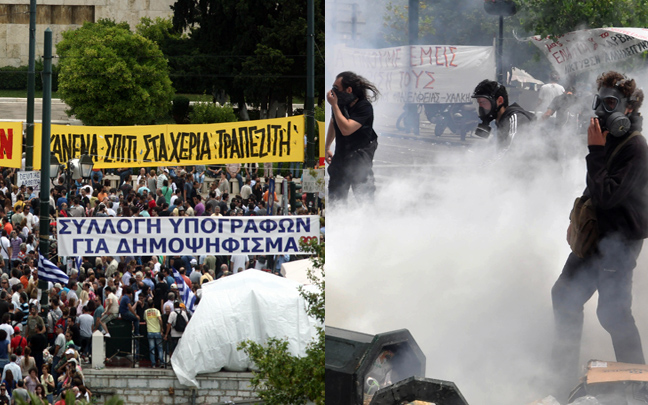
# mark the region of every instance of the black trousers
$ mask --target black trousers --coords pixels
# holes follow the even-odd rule
[[[583,311],[584,305],[598,289],[599,295],[597,313],[600,324],[610,334],[617,361],[626,363],[645,364],[641,341],[631,309],[632,299],[632,279],[637,257],[640,253],[643,241],[639,240],[630,241],[614,237],[603,239],[599,244],[597,253],[590,257],[582,259],[571,253],[567,260],[561,274],[551,290],[555,322],[555,337],[552,358],[552,367],[557,380],[563,386],[557,388],[559,392],[564,392],[575,386],[579,375],[579,365],[580,347],[583,323]]]
[[[349,191],[352,187],[354,194],[360,201],[373,200],[375,189],[375,183],[373,171],[373,160],[374,154],[377,148],[377,139],[365,146],[346,154],[335,154],[328,168],[329,178],[329,185],[328,194],[329,202],[335,202],[347,199]]]

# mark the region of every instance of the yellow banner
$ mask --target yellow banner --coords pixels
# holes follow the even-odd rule
[[[319,157],[324,159],[325,155],[325,139],[326,141],[325,123],[323,122],[317,121],[318,128],[319,144]]]
[[[4,167],[21,168],[22,156],[23,126],[22,122],[0,122],[0,166]]]
[[[285,118],[213,124],[103,127],[51,125],[51,152],[62,164],[87,152],[93,158],[96,168],[106,168],[198,165],[240,163],[283,162],[302,162],[304,158],[304,116],[295,116]],[[38,123],[35,127],[34,169],[40,170],[41,132],[42,126]]]

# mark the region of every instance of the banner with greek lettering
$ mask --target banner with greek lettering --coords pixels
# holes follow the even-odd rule
[[[57,222],[59,256],[105,256],[172,255],[222,255],[245,254],[294,254],[300,252],[299,243],[300,239],[318,238],[319,234],[319,218],[315,216],[266,216],[262,217],[188,217],[112,218],[59,218]]]
[[[382,100],[394,103],[468,103],[472,101],[470,97],[476,85],[483,79],[495,79],[495,52],[493,47],[438,45],[419,45],[377,49],[360,49],[350,48],[340,45],[334,49],[334,56],[329,70],[337,73],[350,70],[363,76],[374,83],[380,91]]]
[[[170,165],[175,166],[241,163],[278,162],[302,162],[304,158],[304,116],[294,116],[285,118],[213,124],[130,126],[107,127],[51,125],[51,153],[64,163],[87,152],[93,159],[95,168],[149,167]],[[41,132],[42,126],[36,123],[35,128],[34,166],[36,170],[40,169]]]
[[[17,178],[16,182],[17,186],[25,185],[27,187],[32,187],[37,194],[40,190],[40,177],[41,171],[16,171]]]
[[[22,122],[2,122],[0,125],[0,166],[4,167],[21,168],[22,158],[23,125]]]
[[[550,61],[556,71],[563,76],[593,69],[604,69],[605,64],[620,61],[648,50],[648,29],[642,28],[600,28],[571,32],[558,37],[554,40],[535,36],[527,39],[540,49]]]

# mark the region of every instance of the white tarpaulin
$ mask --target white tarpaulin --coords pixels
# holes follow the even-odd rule
[[[476,85],[483,79],[495,79],[495,52],[493,47],[440,45],[421,45],[376,49],[362,49],[348,48],[342,45],[335,48],[334,57],[327,69],[336,73],[350,70],[365,77],[376,85],[385,101],[395,103],[468,103],[472,101],[470,97]]]
[[[265,343],[269,337],[288,338],[289,350],[292,355],[304,356],[307,345],[316,337],[316,321],[305,313],[306,303],[297,290],[298,282],[290,280],[258,270],[247,270],[242,272],[204,284],[202,288],[202,298],[172,357],[172,366],[180,382],[185,385],[198,386],[196,375],[203,373],[217,372],[223,369],[230,371],[245,371],[253,366],[248,356],[237,350],[237,345],[244,340],[251,340],[260,343]]]
[[[319,216],[262,216],[260,217],[183,217],[87,218],[60,218],[57,222],[59,256],[104,256],[143,255],[193,255],[218,254],[222,255],[245,254],[275,254],[300,252],[299,244],[300,238],[317,238],[319,234]]]
[[[540,80],[536,79],[527,72],[525,70],[514,67],[512,67],[511,81],[517,81],[524,84],[528,83],[535,84],[545,84]]]
[[[602,65],[612,62],[619,61],[648,50],[648,29],[642,28],[600,28],[571,32],[563,35],[554,40],[537,36],[527,38],[545,54],[557,72],[564,76],[592,69],[603,69]]]
[[[282,263],[280,272],[285,278],[299,282],[301,284],[311,284],[310,279],[309,281],[307,275],[308,269],[312,268],[312,261],[309,259],[304,259],[300,260],[295,261]]]

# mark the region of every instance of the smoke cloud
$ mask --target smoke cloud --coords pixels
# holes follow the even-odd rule
[[[538,123],[519,132],[515,147],[499,159],[490,142],[474,139],[466,144],[449,139],[430,148],[429,139],[416,143],[387,135],[401,109],[381,101],[375,104],[375,121],[380,143],[375,159],[378,192],[372,205],[361,205],[352,198],[345,205],[329,207],[327,215],[327,282],[326,325],[373,334],[407,327],[425,354],[427,362],[426,377],[454,381],[470,404],[524,404],[551,394],[542,383],[547,374],[553,334],[553,320],[550,291],[570,251],[565,239],[572,203],[585,189],[586,134],[548,130]],[[584,365],[589,359],[615,360],[609,335],[599,324],[595,313],[597,294],[587,303],[580,362]],[[645,345],[648,334],[648,294],[641,294],[648,286],[648,247],[639,258],[634,281],[634,315]],[[327,25],[327,58],[338,37]],[[330,84],[342,66],[326,66]],[[364,8],[365,20],[381,19]],[[630,74],[643,87],[648,78]],[[601,69],[587,79],[592,86]]]

